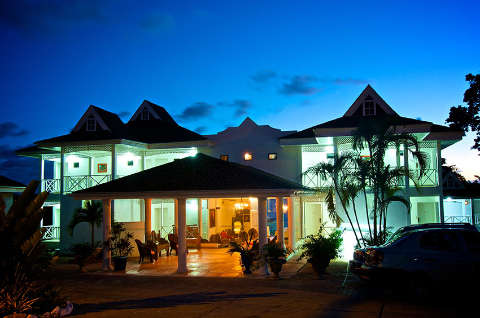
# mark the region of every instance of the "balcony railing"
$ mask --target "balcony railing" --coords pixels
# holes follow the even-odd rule
[[[87,188],[101,184],[107,182],[111,180],[111,175],[83,175],[79,176],[64,176],[64,192],[68,193],[71,192],[87,189]]]
[[[436,169],[426,169],[425,168],[424,173],[420,178],[420,170],[410,170],[412,177],[417,183],[418,187],[429,187],[438,186],[438,170]],[[413,187],[414,184],[411,179],[410,183]]]
[[[60,179],[43,179],[42,182],[42,191],[46,191],[50,193],[59,193],[60,191]]]
[[[60,227],[56,226],[43,226],[42,228],[44,231],[42,238],[42,240],[59,240],[60,238]]]
[[[329,178],[325,178],[321,175],[310,172],[311,173],[307,173],[303,174],[302,179],[303,185],[307,187],[316,188],[328,188],[331,184],[331,179]]]
[[[410,173],[412,177],[417,183],[418,187],[433,187],[438,186],[438,169],[425,169],[423,174],[420,178],[420,170],[412,169]],[[308,187],[315,188],[328,188],[331,184],[331,178],[323,178],[321,175],[311,172],[309,173],[305,173],[302,177],[303,185]],[[403,187],[404,185],[404,179],[402,176],[396,183],[398,186]],[[410,185],[413,186],[414,184],[412,180],[410,180]],[[353,173],[353,169],[348,168],[347,170],[352,170]]]
[[[474,223],[472,223],[472,217],[470,216],[449,216],[445,218],[445,223],[465,223],[476,224],[480,224],[480,216],[477,216],[477,214],[474,218]]]

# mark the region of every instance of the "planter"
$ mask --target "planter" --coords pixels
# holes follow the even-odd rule
[[[330,262],[330,259],[324,258],[311,258],[307,260],[309,261],[307,262],[311,263],[313,269],[318,276],[320,276],[325,273],[325,271],[328,266]]]
[[[274,260],[270,260],[268,263],[270,267],[271,272],[273,273],[275,278],[279,278],[279,273],[281,272],[283,264],[287,263],[286,262],[285,260],[281,259],[276,259]]]
[[[243,274],[250,274],[252,273],[250,269],[252,263],[249,257],[245,255],[241,255],[241,260],[242,264],[244,267],[245,268],[243,272],[245,273]]]
[[[114,266],[114,271],[125,271],[127,262],[127,257],[125,256],[116,256],[111,258]]]

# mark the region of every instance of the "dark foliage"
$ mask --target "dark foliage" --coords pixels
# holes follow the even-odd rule
[[[474,74],[466,74],[466,81],[469,82],[470,87],[465,91],[463,101],[467,106],[458,105],[450,108],[449,116],[446,120],[450,127],[462,130],[465,132],[471,131],[476,132],[477,135],[471,148],[480,151],[480,113],[479,115],[480,107],[480,74],[472,75]]]

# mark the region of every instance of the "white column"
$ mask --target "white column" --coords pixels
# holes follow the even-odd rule
[[[409,171],[408,156],[408,146],[405,142],[403,145],[403,160],[404,160],[403,164],[406,170]],[[410,202],[409,182],[410,182],[409,177],[405,175],[404,179],[405,189],[405,195],[406,199]],[[406,213],[406,225],[410,225],[411,223],[411,213]]]
[[[152,229],[151,228],[151,204],[152,200],[151,198],[148,198],[144,199],[144,207],[145,215],[144,213],[145,219],[145,242],[147,241],[151,234]]]
[[[259,243],[259,247],[260,253],[263,253],[263,248],[267,241],[267,198],[265,197],[259,197],[257,198],[258,202],[258,221]],[[265,263],[265,274],[269,275],[267,266]]]
[[[114,143],[112,146],[111,153],[111,179],[113,180],[117,179],[116,178],[117,172],[116,174],[117,166],[116,148]]]
[[[44,181],[44,161],[42,153],[40,156],[40,190],[41,192],[45,190]]]
[[[65,158],[64,149],[62,146],[61,150],[60,161],[60,194],[62,194],[65,192],[64,189],[64,172]]]
[[[293,198],[289,196],[288,201],[288,234],[289,248],[291,249],[295,249],[296,238],[295,229],[295,223],[293,207]]]
[[[284,228],[283,207],[283,198],[281,197],[276,197],[276,221],[278,237],[278,242],[282,245],[280,246],[284,247]]]
[[[174,220],[175,230],[175,234],[179,235],[178,234],[178,213],[179,211],[178,200],[175,199],[174,202]]]
[[[439,195],[440,219],[441,223],[444,223],[444,204],[443,199],[444,201],[443,190],[443,179],[442,170],[441,149],[441,141],[437,140],[437,159],[438,187]]]
[[[177,198],[178,208],[178,224],[177,228],[178,236],[178,264],[177,273],[186,273],[187,271],[186,239],[185,235],[186,225],[186,198]]]
[[[140,170],[143,171],[145,170],[145,152],[142,152],[140,163]]]
[[[197,208],[198,220],[198,224],[199,234],[201,238],[202,236],[202,200],[203,199],[199,198],[197,200]]]
[[[111,231],[111,199],[104,199],[103,202],[103,240],[106,241],[109,239]],[[102,269],[105,271],[111,270],[111,253],[109,249],[105,247],[103,253],[103,262]]]

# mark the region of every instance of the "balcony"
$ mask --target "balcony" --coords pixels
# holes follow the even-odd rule
[[[105,183],[111,180],[111,175],[83,175],[79,176],[64,176],[64,193],[68,193],[72,192],[86,189],[100,184]]]
[[[89,188],[109,181],[111,180],[111,175],[81,175],[77,176],[64,176],[64,193],[68,193]],[[42,179],[42,191],[46,191],[50,193],[60,193],[60,179]]]
[[[51,240],[49,241],[59,240],[60,238],[60,227],[58,226],[43,226],[42,228],[44,232],[43,233],[42,240],[46,240],[44,241]]]
[[[465,223],[476,224],[480,224],[480,216],[476,215],[475,216],[473,219],[473,221],[471,216],[449,216],[445,217],[445,223]]]
[[[412,169],[410,172],[412,177],[416,182],[418,187],[434,187],[438,186],[438,176],[437,169],[425,169],[424,174],[420,177],[420,170]],[[312,172],[311,173],[307,173],[302,176],[302,181],[303,185],[308,187],[320,189],[328,188],[331,184],[331,178],[325,178]],[[404,187],[404,179],[402,176],[395,184],[400,187]],[[410,186],[414,186],[413,180],[410,180]],[[352,170],[352,174],[354,169],[346,169],[348,170]]]

